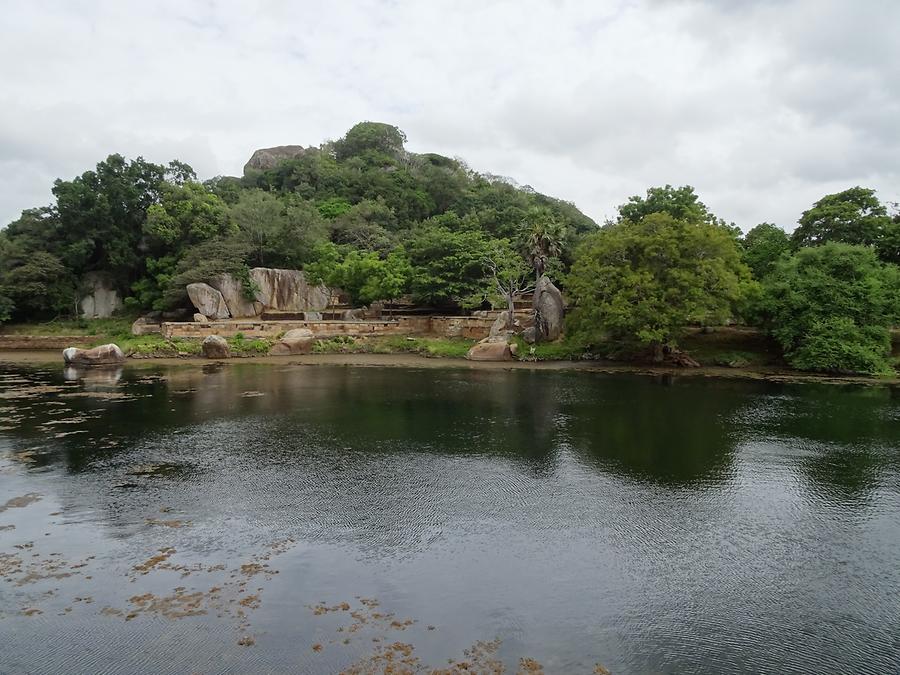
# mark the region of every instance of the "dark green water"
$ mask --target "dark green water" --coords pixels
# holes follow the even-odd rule
[[[382,672],[389,657],[412,672],[466,660],[476,671],[501,661],[512,674],[528,656],[550,673],[591,673],[596,664],[621,673],[900,673],[900,392],[896,389],[604,375],[576,372],[232,364],[227,367],[134,369],[65,381],[61,367],[0,367],[0,673],[283,673]]]

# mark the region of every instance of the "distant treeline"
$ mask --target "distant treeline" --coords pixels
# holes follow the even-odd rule
[[[264,171],[247,170],[243,177],[219,177],[200,183],[191,167],[176,160],[165,166],[113,155],[73,180],[54,182],[54,205],[27,210],[0,232],[0,321],[32,321],[76,314],[88,272],[102,272],[134,311],[169,309],[186,304],[185,285],[227,272],[240,277],[251,293],[250,266],[303,268],[312,279],[343,288],[357,304],[411,295],[415,301],[437,307],[504,306],[512,290],[525,290],[538,274],[547,273],[566,292],[573,306],[566,337],[588,346],[613,345],[620,351],[658,350],[675,344],[684,326],[737,321],[766,327],[778,339],[789,362],[803,369],[890,373],[888,329],[900,317],[900,220],[868,189],[857,187],[821,199],[802,215],[792,235],[767,222],[746,233],[711,214],[689,186],[653,188],[621,205],[617,219],[598,225],[572,205],[495,176],[477,174],[456,158],[406,152],[404,134],[394,126],[366,121],[351,128],[343,138],[307,150]]]

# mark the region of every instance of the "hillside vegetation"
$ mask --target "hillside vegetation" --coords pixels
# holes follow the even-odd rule
[[[311,279],[344,289],[355,305],[410,296],[414,301],[446,312],[486,306],[508,307],[515,293],[529,290],[544,273],[566,292],[571,307],[561,354],[584,352],[662,360],[676,354],[688,328],[736,322],[763,327],[775,339],[788,363],[799,368],[832,372],[891,373],[889,330],[900,318],[900,219],[867,188],[857,187],[826,196],[801,215],[793,235],[768,222],[746,232],[711,213],[690,187],[658,186],[621,204],[617,219],[598,225],[570,204],[499,177],[473,171],[461,159],[407,152],[404,133],[392,125],[363,121],[338,139],[313,148],[291,147],[287,157],[256,153],[241,177],[220,177],[201,183],[190,166],[176,159],[165,166],[113,154],[83,175],[53,183],[53,204],[28,210],[0,232],[0,321],[43,321],[76,317],[89,273],[100,274],[120,293],[131,313],[187,307],[185,285],[227,272],[242,280],[248,296],[254,290],[248,269],[257,266],[303,269]]]

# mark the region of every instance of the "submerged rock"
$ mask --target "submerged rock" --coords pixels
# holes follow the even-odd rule
[[[193,283],[187,285],[186,289],[189,297],[193,305],[197,308],[198,312],[209,318],[214,320],[227,319],[229,316],[228,308],[222,293],[209,285],[204,283]]]
[[[124,363],[126,357],[123,351],[115,344],[111,343],[85,350],[73,347],[63,350],[63,357],[66,364],[76,366],[98,366],[115,365]]]
[[[218,335],[210,335],[205,338],[202,343],[201,348],[202,355],[207,358],[214,359],[222,359],[230,357],[230,349],[226,340]]]

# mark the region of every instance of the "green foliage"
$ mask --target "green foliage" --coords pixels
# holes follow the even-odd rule
[[[765,311],[770,331],[782,347],[789,363],[802,369],[850,371],[868,373],[883,373],[888,367],[890,326],[900,317],[900,268],[880,262],[871,247],[830,242],[821,246],[801,249],[791,258],[780,261],[765,283]]]
[[[163,249],[180,248],[202,242],[214,237],[234,234],[236,230],[230,221],[228,208],[222,200],[203,186],[194,182],[187,182],[181,185],[163,184],[161,201],[148,207],[144,229],[149,238],[151,244]]]
[[[4,323],[10,320],[13,314],[15,307],[13,300],[6,295],[0,294],[0,324]]]
[[[491,291],[485,275],[485,262],[492,252],[491,241],[479,230],[453,231],[439,225],[426,223],[411,235],[407,245],[413,270],[411,292],[417,301],[437,305],[457,303],[467,306],[478,306]]]
[[[900,263],[900,222],[890,217],[885,206],[876,198],[874,190],[857,186],[841,192],[825,196],[804,213],[799,220],[799,225],[791,237],[795,247],[817,246],[829,242],[838,242],[874,247],[883,261]]]
[[[708,222],[679,220],[666,213],[652,213],[638,222],[624,221],[608,226],[587,239],[578,250],[568,281],[569,292],[576,306],[571,315],[571,327],[584,343],[594,344],[610,338],[627,345],[642,346],[672,343],[689,323],[711,324],[723,321],[731,315],[735,305],[751,283],[749,270],[741,261],[734,239],[721,228]]]
[[[893,375],[894,371],[890,364],[890,344],[889,333],[881,326],[859,326],[850,317],[829,317],[822,320],[816,320],[809,328],[796,348],[791,353],[789,359],[793,366],[802,370],[833,372],[845,372],[853,374]]]
[[[41,318],[73,313],[79,298],[75,281],[60,260],[52,254],[38,250],[30,253],[27,258],[18,260],[0,274],[0,288],[6,300],[6,306],[9,317],[19,319],[31,317]]]
[[[742,241],[742,259],[750,269],[755,279],[761,280],[769,275],[780,258],[791,251],[791,243],[789,235],[776,225],[769,223],[763,223],[751,229],[744,237]]]
[[[405,134],[396,127],[388,124],[367,121],[354,125],[341,140],[334,143],[334,152],[338,160],[364,156],[368,153],[381,154],[391,156],[401,153],[406,140]]]
[[[638,222],[651,214],[664,213],[677,220],[695,223],[706,222],[715,224],[718,220],[699,199],[692,186],[687,185],[677,188],[667,184],[663,187],[653,187],[648,189],[645,197],[636,195],[629,198],[628,202],[619,206],[619,221]]]
[[[349,201],[342,197],[331,197],[318,204],[317,208],[322,217],[328,220],[332,220],[349,211],[352,207]]]
[[[191,283],[206,282],[214,277],[224,273],[229,273],[243,280],[245,285],[250,282],[245,261],[249,256],[249,245],[243,238],[233,237],[228,239],[218,238],[209,240],[188,250],[175,268],[174,272],[169,279],[161,303],[165,308],[185,305],[187,299],[186,286]]]

